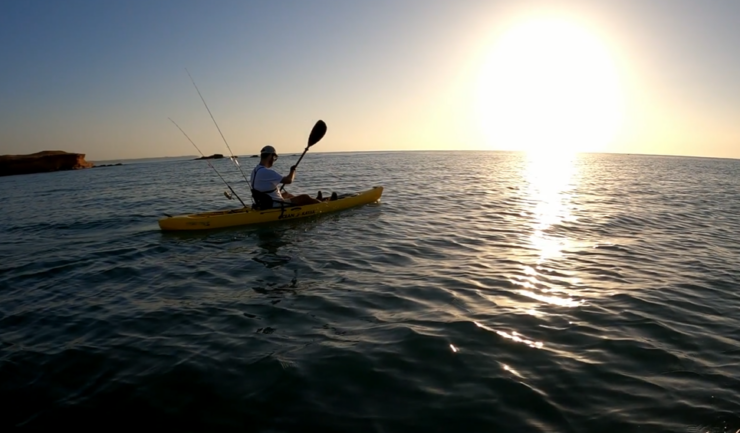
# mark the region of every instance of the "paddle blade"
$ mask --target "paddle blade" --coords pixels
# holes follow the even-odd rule
[[[308,143],[308,147],[312,146],[322,139],[325,134],[327,130],[327,126],[323,120],[319,120],[315,125],[312,130],[309,137]]]

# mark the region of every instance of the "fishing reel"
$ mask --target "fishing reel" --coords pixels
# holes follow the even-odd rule
[[[224,191],[224,195],[227,199],[232,200],[233,200],[233,196],[228,191]]]

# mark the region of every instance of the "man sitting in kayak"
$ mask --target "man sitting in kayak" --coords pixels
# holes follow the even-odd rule
[[[306,194],[299,195],[295,195],[285,192],[281,193],[279,189],[279,184],[291,184],[295,177],[296,167],[292,166],[288,175],[284,177],[271,168],[278,158],[278,155],[273,146],[267,146],[262,148],[260,155],[260,162],[253,170],[251,175],[252,181],[252,194],[259,208],[279,207],[284,204],[300,206],[318,203],[329,200],[329,198],[323,199],[320,192],[318,198],[313,198]],[[270,200],[272,204],[270,207]]]

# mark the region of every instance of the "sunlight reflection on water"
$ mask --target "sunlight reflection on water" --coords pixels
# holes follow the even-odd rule
[[[552,292],[567,292],[566,287],[550,288],[542,281],[541,271],[548,262],[553,262],[562,258],[563,252],[572,242],[561,234],[553,234],[553,228],[564,221],[573,219],[571,212],[573,198],[578,175],[575,163],[577,156],[573,154],[559,154],[549,153],[545,154],[529,153],[522,174],[527,183],[525,205],[530,207],[522,212],[530,216],[531,234],[528,240],[533,249],[539,253],[536,265],[524,265],[523,270],[527,276],[513,276],[509,282],[523,287],[519,294],[548,305],[563,307],[578,307],[583,301],[575,300],[571,296],[561,297]],[[537,316],[537,309],[526,308],[529,313]],[[572,277],[568,286],[577,284],[577,278]]]
[[[494,332],[499,335],[510,340],[520,343],[522,343],[534,348],[541,348],[545,345],[540,341],[533,341],[526,338],[521,337],[519,333],[515,331],[509,333],[504,331],[498,330],[493,329],[489,327],[478,322],[474,322],[476,326],[491,332]]]
[[[530,239],[531,244],[540,252],[539,265],[551,258],[559,257],[568,240],[547,234],[547,230],[554,226],[571,217],[570,210],[574,187],[573,181],[576,174],[576,168],[574,164],[575,156],[569,154],[558,156],[551,154],[540,155],[536,154],[528,154],[528,160],[524,172],[524,177],[528,182],[527,194],[530,202],[535,204],[529,213],[535,216],[533,223],[533,233]]]

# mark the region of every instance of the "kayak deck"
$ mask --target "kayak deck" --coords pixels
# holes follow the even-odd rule
[[[379,201],[383,191],[383,186],[377,186],[368,190],[349,195],[336,200],[301,206],[286,206],[282,208],[277,208],[262,210],[257,210],[250,208],[244,208],[185,215],[170,216],[163,218],[158,221],[161,230],[166,231],[197,230],[203,230],[248,225],[294,219],[347,209],[365,204]]]

